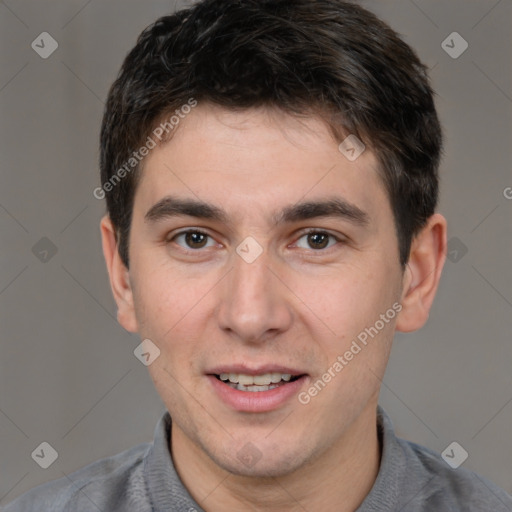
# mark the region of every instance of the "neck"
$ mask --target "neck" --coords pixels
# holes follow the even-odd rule
[[[179,476],[192,497],[208,512],[223,512],[227,510],[250,510],[270,512],[287,512],[299,509],[312,510],[336,510],[340,512],[352,512],[359,507],[372,488],[379,470],[381,453],[376,424],[376,401],[372,400],[354,422],[341,437],[326,450],[312,461],[292,473],[277,477],[249,477],[232,474],[219,467],[202,449],[195,444],[173,423],[171,441],[173,460]]]

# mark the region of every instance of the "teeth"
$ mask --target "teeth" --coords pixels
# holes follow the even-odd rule
[[[253,376],[252,376],[240,374],[238,376],[238,382],[240,385],[249,386],[253,385],[254,384],[254,380]]]
[[[278,387],[283,384],[272,384],[267,386],[261,385],[257,385],[245,386],[241,384],[237,384],[229,382],[227,384],[234,389],[235,389],[246,392],[248,391],[251,392],[256,392],[267,391]]]
[[[276,383],[280,381],[281,379],[281,374],[277,373],[272,373],[271,376],[271,381],[272,383]]]
[[[264,374],[262,375],[257,375],[252,378],[254,384],[259,385],[265,385],[267,386],[274,382],[276,383],[280,381],[280,379],[277,381],[273,381],[271,376],[274,374]]]
[[[238,384],[237,389],[240,389],[240,385],[244,390],[252,390],[250,391],[263,390],[261,388],[271,386],[269,388],[277,387],[269,385],[273,384],[277,384],[283,381],[287,382],[291,380],[291,374],[284,374],[273,372],[260,375],[255,375],[255,376],[243,374],[225,373],[220,373],[220,379],[223,381],[228,381],[233,384]],[[258,389],[251,389],[254,385],[258,386]]]

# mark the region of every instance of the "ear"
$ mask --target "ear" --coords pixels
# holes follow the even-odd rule
[[[103,251],[109,275],[112,292],[118,308],[117,317],[119,323],[129,332],[137,332],[138,328],[135,313],[132,289],[129,276],[129,271],[122,261],[119,252],[115,234],[115,230],[109,217],[106,215],[101,220],[100,225]]]
[[[407,332],[414,331],[421,328],[428,319],[430,309],[436,293],[446,257],[446,220],[441,214],[434,214],[429,218],[425,227],[413,238],[408,262],[404,271],[401,303],[402,309],[397,319],[396,327],[398,331]]]

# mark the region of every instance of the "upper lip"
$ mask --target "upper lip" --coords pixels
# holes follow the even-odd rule
[[[260,375],[270,373],[274,373],[289,374],[293,376],[305,375],[307,372],[294,368],[273,364],[264,365],[257,367],[250,367],[244,364],[231,364],[229,365],[219,365],[207,371],[206,374],[213,375],[219,375],[223,373],[229,374],[231,373],[236,374],[253,375]]]

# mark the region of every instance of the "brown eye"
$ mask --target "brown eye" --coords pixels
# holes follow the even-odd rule
[[[185,234],[185,240],[188,246],[195,249],[204,247],[207,240],[207,236],[202,233],[198,232],[189,232]]]
[[[340,241],[333,235],[329,233],[322,231],[317,231],[313,230],[309,232],[302,235],[296,243],[297,246],[304,249],[322,250],[330,247]],[[301,241],[305,239],[305,243]]]
[[[201,249],[208,246],[208,241],[211,237],[207,234],[203,232],[196,230],[189,230],[177,234],[177,235],[172,238],[172,241],[176,241],[176,243],[185,249],[189,249],[196,250]],[[213,239],[209,246],[214,245]],[[180,238],[183,242],[179,242]]]
[[[319,233],[321,232],[317,233],[308,234],[308,242],[311,247],[315,249],[322,249],[326,247],[328,243],[329,239],[329,235],[325,233]]]

